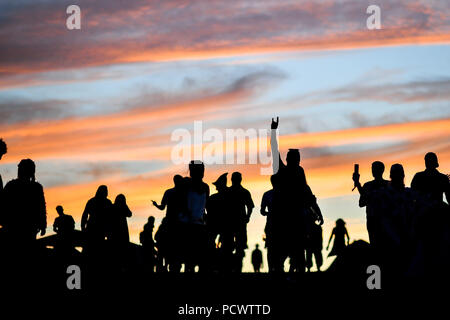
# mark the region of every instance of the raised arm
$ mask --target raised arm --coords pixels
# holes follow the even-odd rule
[[[360,179],[360,174],[356,172],[354,172],[352,176],[352,181],[353,179],[355,188],[357,188],[359,193],[362,195],[363,191],[362,184],[361,186]]]
[[[284,165],[282,161],[281,162],[281,157],[279,151],[278,143],[277,138],[277,131],[279,122],[279,118],[278,116],[276,122],[272,117],[271,130],[271,146],[272,162],[273,174],[277,173],[280,167]]]
[[[367,187],[361,187],[361,186],[359,183],[358,190],[360,194],[359,205],[360,208],[367,206],[369,200],[368,197],[369,197]]]

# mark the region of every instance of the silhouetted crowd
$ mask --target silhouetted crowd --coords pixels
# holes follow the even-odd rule
[[[353,174],[354,183],[360,194],[359,207],[366,207],[367,229],[371,246],[378,261],[382,266],[384,270],[394,275],[418,276],[432,272],[441,272],[446,268],[450,267],[450,212],[449,205],[444,202],[444,194],[448,203],[450,199],[450,191],[449,176],[443,174],[436,170],[439,166],[438,159],[435,153],[430,152],[425,155],[425,171],[416,173],[412,180],[410,189],[404,185],[405,174],[402,164],[393,164],[390,169],[390,181],[384,180],[383,175],[385,167],[381,161],[372,162],[372,172],[374,179],[361,186],[358,171]]]
[[[210,196],[210,187],[203,181],[205,166],[201,161],[190,161],[189,176],[174,175],[174,187],[166,190],[160,203],[151,201],[158,210],[165,210],[165,216],[154,235],[155,217],[149,217],[140,234],[139,256],[145,269],[150,272],[180,272],[184,265],[184,272],[203,272],[240,273],[247,245],[247,227],[255,206],[251,194],[242,184],[242,173],[236,172],[231,173],[231,186],[227,185],[228,173],[221,174],[214,183],[217,192]],[[383,269],[392,274],[418,275],[449,264],[449,205],[443,201],[443,194],[449,200],[450,190],[449,177],[438,172],[438,158],[433,152],[425,155],[425,171],[416,174],[409,189],[404,183],[405,174],[401,164],[393,164],[390,170],[390,181],[383,180],[384,164],[376,160],[372,165],[373,180],[361,185],[358,169],[353,173],[353,181],[360,194],[359,205],[367,210],[367,229],[373,254]],[[274,174],[269,178],[273,187],[262,196],[260,213],[267,218],[264,230],[268,269],[272,273],[283,273],[285,262],[289,261],[289,271],[302,273],[311,269],[314,259],[319,272],[323,262],[322,251],[322,230],[323,218],[315,196],[308,185],[298,149],[289,149],[285,164],[280,157],[276,135],[278,119],[271,122],[272,133],[271,142]],[[127,222],[132,213],[123,194],[119,194],[113,204],[108,198],[108,188],[103,184],[86,204],[81,220],[81,232],[76,230],[73,217],[65,214],[62,205],[56,208],[58,215],[52,227],[56,234],[52,243],[56,257],[67,259],[76,256],[84,257],[91,265],[100,265],[106,261],[123,270],[129,269],[133,256]],[[28,158],[18,164],[18,176],[4,186],[0,175],[0,249],[7,254],[20,251],[22,255],[32,255],[37,249],[37,234],[44,235],[47,226],[46,209],[43,187],[35,180],[35,163]],[[330,256],[341,255],[349,244],[349,236],[343,220],[338,219],[329,239],[327,249],[334,238]],[[262,252],[257,244],[250,258],[255,272],[260,272],[263,262]],[[0,159],[7,151],[6,144],[0,138]],[[83,247],[82,253],[74,249],[77,245]]]

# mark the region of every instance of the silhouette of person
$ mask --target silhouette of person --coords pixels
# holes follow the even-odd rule
[[[122,246],[127,246],[129,242],[129,232],[128,228],[127,219],[132,216],[132,213],[128,206],[126,202],[126,198],[122,193],[116,196],[111,212],[110,226],[108,238],[115,243]]]
[[[439,166],[437,155],[432,152],[430,152],[425,155],[425,165],[426,169],[422,172],[416,173],[411,183],[411,188],[417,191],[430,197],[432,201],[441,204],[443,201],[443,197],[444,193],[448,203],[450,200],[450,185],[449,178],[444,174],[440,173],[437,169]]]
[[[127,219],[133,215],[127,204],[126,198],[122,193],[116,196],[110,212],[106,217],[108,225],[107,236],[109,243],[118,266],[122,268],[126,268],[128,259],[129,240],[129,233]]]
[[[261,215],[266,216],[266,223],[264,231],[265,233],[265,246],[267,250],[267,259],[269,272],[275,271],[273,269],[273,251],[274,247],[272,242],[273,232],[272,220],[273,212],[273,201],[275,189],[279,187],[278,183],[279,175],[272,175],[270,179],[273,189],[269,190],[264,193],[262,198],[260,210]]]
[[[165,191],[160,206],[157,202],[152,201],[153,205],[160,210],[163,210],[167,208],[166,213],[166,221],[164,227],[166,230],[167,237],[166,250],[166,257],[169,262],[170,271],[175,272],[179,272],[181,268],[181,262],[184,250],[180,244],[184,241],[182,231],[181,221],[187,205],[185,179],[178,174],[173,177],[174,187]]]
[[[166,219],[164,227],[166,234],[165,238],[167,241],[165,248],[166,248],[166,257],[169,262],[170,271],[175,272],[179,272],[181,268],[181,262],[183,254],[183,250],[180,244],[184,241],[182,231],[181,221],[187,206],[186,186],[185,188],[186,181],[182,176],[177,174],[173,177],[174,187],[165,191],[160,206],[157,202],[152,201],[153,205],[160,210],[166,209]]]
[[[178,222],[180,213],[182,209],[181,210],[181,205],[182,201],[180,201],[182,184],[183,183],[183,179],[181,175],[176,175],[173,177],[174,187],[165,191],[160,205],[156,202],[152,200],[153,205],[160,210],[165,210],[167,206],[166,216],[169,224]]]
[[[168,228],[168,224],[167,219],[168,218],[164,217],[161,222],[155,235],[155,246],[157,250],[156,255],[156,268],[157,272],[164,272],[168,271],[171,263],[170,256],[170,234]]]
[[[227,216],[229,212],[228,206],[229,202],[229,191],[227,185],[227,173],[223,173],[216,181],[212,183],[216,187],[217,193],[211,195],[208,199],[206,205],[206,209],[207,213],[206,218],[206,224],[208,235],[209,258],[211,262],[212,267],[216,269],[220,269],[224,268],[226,261],[222,261],[226,258],[222,255],[220,255],[220,250],[215,250],[219,243],[216,244],[217,237],[220,237],[227,228],[226,225],[228,223]]]
[[[0,138],[0,160],[2,159],[3,155],[5,155],[7,152],[7,146],[3,139]],[[0,177],[0,193],[3,189],[3,182],[1,174]]]
[[[303,169],[300,165],[300,153],[298,149],[289,149],[286,158],[286,164],[283,163],[278,148],[276,133],[279,123],[279,119],[276,120],[272,119],[271,128],[271,143],[274,174],[279,175],[279,187],[274,190],[273,204],[272,231],[272,240],[275,247],[274,251],[275,255],[274,260],[274,272],[282,272],[285,259],[290,256],[291,264],[291,271],[295,271],[303,273],[305,269],[305,256],[304,252],[305,248],[306,228],[305,216],[309,210],[313,212],[320,224],[323,224],[323,219],[320,208],[318,207],[316,199],[307,183],[305,174]]]
[[[361,207],[366,207],[366,225],[369,237],[370,244],[376,248],[377,242],[377,237],[380,232],[380,217],[376,217],[376,211],[370,204],[370,199],[376,192],[376,191],[388,187],[388,181],[383,179],[383,175],[385,168],[384,164],[380,161],[376,161],[372,163],[372,173],[374,180],[367,182],[362,186],[359,181],[360,176],[359,173],[353,173],[353,180],[360,194],[359,205]]]
[[[55,218],[53,226],[53,231],[58,234],[63,235],[71,233],[75,228],[75,222],[72,216],[64,213],[64,208],[60,205],[59,204],[56,208],[57,214],[58,212],[58,217]]]
[[[255,273],[259,273],[261,268],[263,265],[263,259],[261,250],[259,248],[259,244],[256,244],[255,248],[252,253],[251,260],[253,267]]]
[[[45,235],[47,223],[46,218],[46,206],[43,188],[41,184],[35,181],[35,163],[30,159],[25,159],[20,161],[18,168],[18,177],[8,182],[3,190],[4,216],[2,219],[3,228],[11,244],[17,244],[19,247],[31,249],[35,243],[36,237],[39,232],[41,236]]]
[[[413,240],[423,244],[423,251],[424,266],[429,274],[432,270],[445,265],[450,266],[450,257],[448,253],[450,245],[450,208],[443,200],[444,194],[448,204],[450,200],[450,186],[449,177],[441,173],[437,169],[439,165],[437,154],[430,152],[425,155],[425,170],[415,174],[411,183],[411,189],[417,192],[427,202],[429,207],[422,215],[418,216],[413,227],[417,231]]]
[[[336,220],[335,226],[333,229],[329,239],[328,244],[326,249],[328,250],[331,242],[334,236],[334,239],[333,246],[328,256],[336,256],[342,254],[344,248],[348,245],[350,240],[347,229],[346,230],[345,224],[346,224],[344,220],[340,218]]]
[[[378,254],[381,258],[381,262],[388,274],[401,272],[404,267],[406,250],[410,239],[408,235],[411,223],[410,220],[416,216],[417,195],[409,188],[405,187],[404,179],[405,175],[402,164],[392,164],[390,171],[390,181],[388,187],[378,190],[372,198],[373,203],[368,203],[376,209],[376,215],[380,217],[380,233],[377,240]]]
[[[308,272],[309,272],[313,264],[312,258],[314,257],[316,264],[317,269],[320,273],[320,269],[323,263],[322,251],[323,241],[323,234],[321,225],[317,224],[314,219],[310,219],[309,224],[306,241],[306,268]]]
[[[69,255],[73,249],[73,236],[75,228],[75,222],[72,216],[65,214],[62,206],[59,205],[55,208],[59,216],[55,218],[53,225],[53,230],[57,235],[57,239],[55,249],[59,252],[64,254],[68,253]]]
[[[5,142],[0,137],[0,160],[2,159],[3,155],[7,153],[7,146]],[[2,203],[3,182],[1,174],[0,173],[0,203]],[[2,213],[2,208],[0,208],[0,225],[3,225],[3,221],[2,221],[4,217],[4,213]],[[0,236],[2,235],[1,230],[0,228]],[[0,242],[2,242],[2,240],[0,237]]]
[[[154,272],[154,267],[156,263],[156,256],[155,243],[153,237],[153,233],[155,220],[155,216],[150,216],[146,224],[144,225],[143,230],[140,234],[140,242],[142,245],[144,257],[144,263],[149,271]]]
[[[99,250],[108,232],[110,215],[112,208],[112,203],[108,198],[108,191],[107,186],[101,184],[98,188],[94,197],[87,201],[81,220],[81,230],[87,234],[87,248],[86,252]]]
[[[205,208],[210,192],[209,186],[203,180],[205,167],[202,161],[194,160],[189,163],[189,171],[190,177],[186,179],[185,183],[186,197],[186,206],[182,216],[184,241],[185,246],[185,272],[194,272],[195,266],[199,266],[200,270],[206,268],[206,260],[208,245],[207,234],[205,224]]]
[[[241,272],[242,268],[242,261],[245,256],[245,249],[247,249],[247,224],[250,220],[250,219],[254,205],[250,192],[242,186],[242,176],[240,172],[233,172],[231,179],[232,184],[228,191],[229,209],[230,211],[226,230],[222,238],[222,244],[223,250],[228,257],[232,257],[230,255],[234,250],[234,256],[230,262],[231,264],[231,269],[237,272]]]

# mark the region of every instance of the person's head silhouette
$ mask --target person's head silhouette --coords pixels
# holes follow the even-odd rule
[[[3,139],[0,138],[0,160],[2,159],[3,155],[7,153],[7,146]]]
[[[259,244],[256,244],[255,247],[257,249],[259,249]]]
[[[426,169],[435,169],[439,167],[438,159],[436,154],[432,152],[430,152],[426,154],[424,160],[425,158],[425,163]]]
[[[335,223],[336,227],[341,227],[339,228],[345,227],[346,223],[342,218],[338,218],[340,219],[337,219]]]
[[[148,219],[147,224],[148,222],[148,225],[154,226],[155,218],[154,216],[150,216]]]
[[[19,180],[30,181],[35,181],[35,163],[30,159],[22,159],[18,165],[18,178]]]
[[[275,189],[279,187],[279,176],[275,174],[276,175],[272,175],[270,178],[271,183],[273,188]]]
[[[240,172],[233,172],[232,175],[231,179],[232,185],[233,186],[240,186],[242,181],[242,176]]]
[[[181,185],[183,181],[183,177],[181,175],[177,174],[178,175],[174,175],[173,179],[174,185],[176,188],[181,186]]]
[[[289,149],[289,150],[286,157],[286,162],[288,167],[293,168],[297,167],[299,166],[301,157],[300,158],[300,153],[299,149]]]
[[[56,210],[59,216],[63,216],[64,214],[64,210],[62,206],[60,205],[59,204],[56,208]]]
[[[126,206],[126,197],[122,194],[120,194],[116,196],[114,204],[117,205],[122,206]]]
[[[377,180],[382,179],[383,174],[385,169],[385,166],[383,162],[379,161],[376,161],[372,163],[372,173],[373,177]]]
[[[102,185],[100,186],[99,186],[96,193],[95,198],[101,198],[106,199],[108,195],[108,190],[106,185]]]
[[[194,180],[202,180],[204,176],[205,167],[203,162],[198,160],[194,160],[190,162],[189,167],[190,177]]]
[[[393,186],[404,186],[404,180],[405,176],[403,167],[402,165],[397,163],[392,165],[390,171],[390,175],[391,181]]]
[[[220,176],[219,177],[216,181],[212,183],[216,188],[218,192],[222,192],[222,191],[226,190],[227,186],[227,174],[229,173],[225,173]]]

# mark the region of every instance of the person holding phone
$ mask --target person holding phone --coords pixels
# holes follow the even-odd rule
[[[371,206],[370,198],[379,190],[388,187],[388,181],[383,179],[383,175],[385,168],[384,163],[380,161],[376,161],[372,163],[372,173],[374,180],[367,182],[362,186],[359,180],[360,179],[359,170],[359,165],[355,164],[355,171],[352,178],[355,186],[358,190],[360,194],[359,205],[361,207],[366,207],[366,224],[369,237],[370,244],[375,248],[377,244],[377,236],[379,233],[380,226],[379,219],[376,214],[376,210]]]

